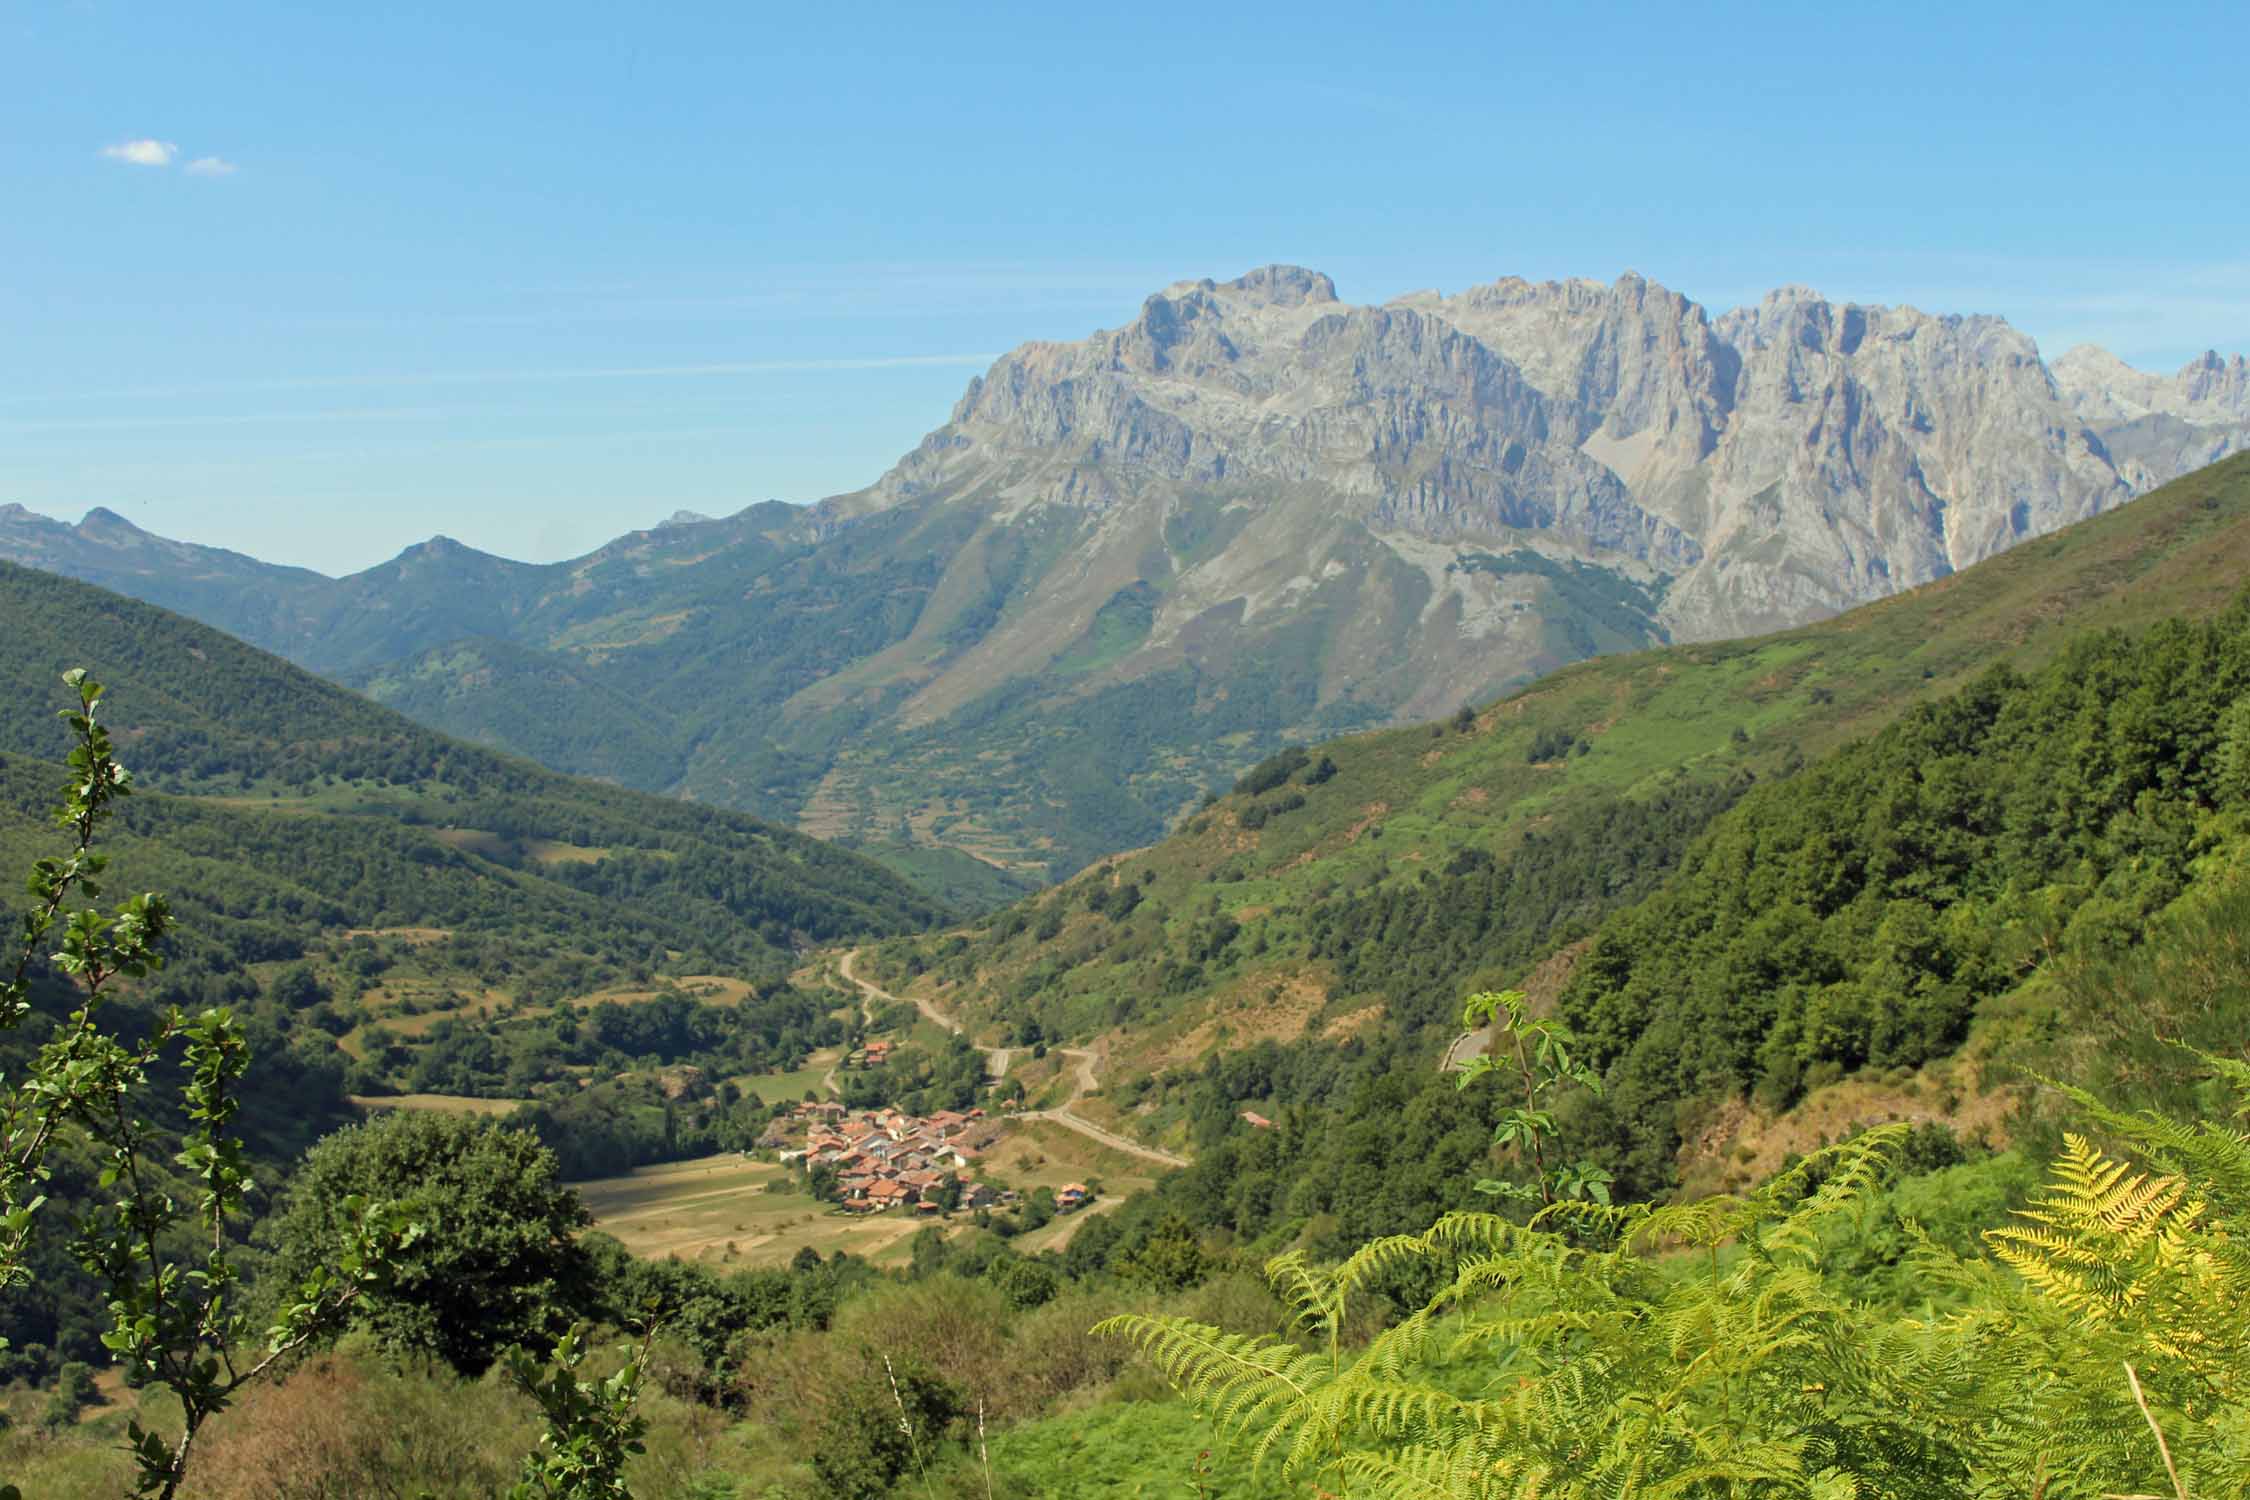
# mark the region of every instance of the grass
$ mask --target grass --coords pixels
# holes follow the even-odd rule
[[[807,1093],[821,1094],[820,1081],[839,1059],[840,1049],[830,1048],[811,1054],[805,1067],[786,1073],[741,1076],[733,1080],[745,1093],[753,1094],[766,1104],[800,1099]]]
[[[1302,1482],[1284,1482],[1277,1459],[1254,1472],[1241,1444],[1187,1404],[1176,1400],[1112,1402],[1051,1416],[1001,1433],[990,1444],[993,1470],[1011,1494],[1084,1496],[1089,1500],[1281,1500],[1310,1493]]]
[[[746,1267],[786,1263],[799,1249],[810,1246],[825,1256],[839,1250],[878,1259],[903,1248],[904,1241],[926,1222],[896,1212],[862,1217],[843,1215],[794,1188],[792,1174],[780,1166],[729,1154],[636,1169],[632,1174],[575,1185],[595,1220],[594,1227],[619,1239],[633,1253],[654,1258],[673,1257]]]
[[[727,1154],[636,1169],[632,1174],[575,1184],[598,1229],[619,1239],[633,1253],[654,1258],[671,1256],[746,1267],[784,1263],[808,1245],[825,1256],[842,1249],[885,1264],[904,1260],[907,1239],[934,1220],[894,1211],[868,1216],[844,1215],[797,1189],[793,1172],[778,1165]],[[1048,1121],[1010,1123],[1002,1140],[984,1154],[972,1174],[1026,1192],[1036,1187],[1098,1180],[1104,1194],[1094,1213],[1154,1183],[1150,1166]],[[1018,1243],[1027,1253],[1063,1246],[1087,1212],[1063,1216]],[[936,1221],[959,1228],[965,1217]]]
[[[1128,1196],[1155,1185],[1153,1165],[1109,1148],[1051,1121],[1013,1121],[1002,1140],[986,1152],[978,1165],[985,1178],[1027,1193],[1041,1185],[1054,1190],[1068,1183],[1098,1182],[1102,1194],[1091,1207],[1057,1217],[1046,1225],[1015,1240],[1015,1249],[1025,1255],[1064,1248],[1088,1218],[1119,1206]]]

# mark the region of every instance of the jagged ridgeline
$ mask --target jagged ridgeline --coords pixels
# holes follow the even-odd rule
[[[447,732],[531,755],[554,767],[749,810],[827,837],[967,851],[940,874],[965,894],[1005,895],[989,869],[1048,879],[1163,835],[1198,798],[1283,744],[1429,718],[1494,697],[1586,655],[1787,628],[1938,578],[2117,505],[2250,442],[2250,365],[2211,357],[2159,378],[2083,349],[2048,365],[2027,336],[1998,319],[1834,303],[1796,286],[1717,314],[1645,278],[1491,285],[1353,306],[1318,272],[1277,266],[1162,288],[1129,319],[1073,343],[1028,343],[996,361],[922,443],[868,488],[802,508],[773,503],[635,532],[573,561],[530,566],[434,538],[352,578],[333,579],[154,537],[101,510],[72,527],[0,507],[0,553],[174,607],[332,676]]]
[[[2237,680],[2243,612],[2228,605],[2250,574],[2250,459],[2235,459],[1940,583],[1794,633],[1580,664],[1496,705],[1421,728],[1349,739],[1267,762],[1162,845],[1114,860],[965,932],[886,944],[884,970],[1006,1038],[1107,1039],[1113,1102],[1138,1129],[1196,1147],[1204,1209],[1254,1234],[1285,1210],[1235,1194],[1277,1150],[1384,1164],[1360,1195],[1307,1189],[1297,1211],[1331,1212],[1360,1234],[1385,1232],[1446,1205],[1451,1186],[1424,1170],[1447,1132],[1472,1125],[1431,1070],[1468,989],[1524,981],[1592,1035],[1617,1074],[1609,1105],[1582,1121],[1644,1192],[1671,1180],[1681,1101],[1759,1087],[1775,1108],[1844,1072],[1909,1066],[1956,1049],[1982,1008],[2018,986],[2034,938],[2091,958],[2110,954],[2186,890],[2232,835],[2216,769]],[[1292,1140],[1242,1126],[1244,1107],[1298,1121]],[[1289,1168],[1299,1181],[1330,1181],[1300,1158]]]
[[[425,929],[501,935],[640,968],[779,972],[796,946],[921,926],[941,915],[935,905],[868,860],[746,816],[581,781],[442,736],[222,634],[146,605],[55,576],[0,563],[0,687],[13,707],[0,725],[0,775],[6,788],[6,852],[19,855],[36,839],[64,740],[57,673],[78,664],[109,686],[119,746],[149,793],[127,805],[117,849],[120,880],[174,891],[199,939],[276,957],[311,934],[342,929]]]

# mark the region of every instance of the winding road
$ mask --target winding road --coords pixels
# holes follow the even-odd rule
[[[1098,1087],[1096,1053],[1087,1049],[1056,1048],[1059,1053],[1076,1061],[1074,1089],[1066,1103],[1053,1109],[1017,1112],[1007,1118],[1018,1120],[1049,1120],[1119,1152],[1166,1167],[1185,1167],[1191,1163],[1184,1157],[1131,1140],[1073,1113],[1071,1106]],[[844,952],[838,967],[842,977],[861,991],[863,1015],[874,999],[899,1004],[902,1000],[858,975],[854,966],[861,950],[854,949]],[[911,1002],[924,1017],[951,1034],[963,1034],[962,1024],[921,997],[912,997]],[[1005,1077],[1014,1049],[981,1047],[991,1078]]]

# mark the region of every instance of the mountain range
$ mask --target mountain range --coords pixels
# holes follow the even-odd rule
[[[438,728],[579,773],[730,806],[859,842],[963,850],[1029,884],[1156,837],[1199,797],[1281,743],[1436,716],[1590,655],[1792,627],[1949,574],[2250,445],[2250,365],[2210,355],[2165,378],[2084,347],[2045,364],[2032,340],[2000,319],[1831,302],[1796,286],[1721,315],[1645,279],[1494,284],[1355,307],[1318,272],[1276,265],[1227,282],[1183,281],[1149,297],[1132,321],[1077,342],[1024,344],[973,381],[946,422],[867,489],[801,508],[770,501],[717,521],[685,514],[562,564],[513,563],[439,537],[343,580],[153,536],[100,509],[75,526],[0,507],[0,556],[162,603],[292,659]]]

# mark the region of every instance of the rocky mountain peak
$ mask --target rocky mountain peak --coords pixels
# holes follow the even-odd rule
[[[1077,344],[1025,345],[972,385],[953,420],[868,493],[864,506],[967,489],[1004,498],[1009,514],[1045,506],[1165,510],[1214,487],[1277,486],[1324,494],[1327,518],[1467,549],[1536,538],[1568,552],[1672,575],[1664,622],[1678,635],[1721,635],[1796,623],[1952,571],[2028,535],[2095,513],[2178,471],[2186,453],[2116,459],[2091,427],[2172,405],[2244,426],[2241,367],[2211,358],[2167,381],[2082,352],[2050,372],[2030,338],[2000,319],[1835,301],[1794,283],[1715,318],[1695,301],[1631,270],[1610,281],[1505,278],[1452,295],[1422,291],[1375,308],[1339,302],[1326,275],[1278,264],[1226,281],[1181,281],[1148,299],[1133,322]]]
[[[106,533],[134,536],[146,535],[142,530],[118,513],[105,507],[94,507],[86,513],[79,524],[81,532],[91,535]]]
[[[1216,288],[1253,306],[1268,307],[1297,307],[1308,303],[1319,304],[1335,303],[1338,299],[1333,282],[1327,275],[1294,265],[1274,264],[1251,271]]]
[[[2207,351],[2203,356],[2184,367],[2176,378],[2190,403],[2208,403],[2250,414],[2250,362],[2238,354],[2230,360],[2222,357],[2215,351]]]
[[[1147,835],[1258,744],[1447,713],[1589,653],[1792,626],[1933,579],[2122,501],[2250,442],[2250,367],[2209,354],[2174,374],[2147,374],[2096,348],[2043,363],[2031,339],[2001,320],[1830,300],[1796,285],[1719,314],[1646,276],[1492,283],[1355,306],[1317,271],[1277,264],[1230,280],[1178,281],[1084,340],[1023,344],[969,383],[950,418],[869,488],[820,503],[636,532],[566,566],[513,564],[439,537],[353,579],[332,580],[157,540],[110,546],[62,524],[0,510],[0,552],[135,590],[358,673],[471,639],[512,641],[542,684],[645,662],[662,683],[702,662],[728,684],[667,777],[695,796],[772,808],[825,832],[935,826],[1012,777],[1022,795],[968,839],[1008,860],[1065,861]]]

